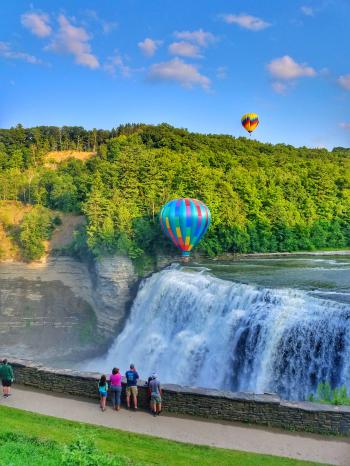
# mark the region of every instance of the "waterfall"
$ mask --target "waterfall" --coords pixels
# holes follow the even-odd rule
[[[187,269],[169,268],[152,276],[143,282],[134,303],[128,321],[103,360],[91,362],[90,369],[99,369],[103,367],[124,366],[130,362],[134,362],[144,379],[155,370],[162,382],[238,391],[248,391],[257,393],[276,392],[285,399],[304,399],[316,389],[318,382],[328,380],[334,387],[345,383],[350,389],[350,305],[314,297],[303,291],[291,289],[267,289],[218,279],[209,274]]]

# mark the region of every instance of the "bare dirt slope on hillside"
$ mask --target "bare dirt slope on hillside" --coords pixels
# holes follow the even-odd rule
[[[53,233],[52,237],[48,244],[48,252],[66,247],[73,241],[75,232],[80,226],[85,224],[85,217],[81,215],[67,214],[59,214],[62,221],[61,225],[57,227]]]
[[[19,228],[25,214],[31,211],[33,205],[24,204],[18,201],[0,201],[0,260],[12,260],[21,261],[21,252],[18,243],[15,238],[18,233]],[[85,217],[81,215],[70,214],[65,214],[61,212],[52,212],[61,219],[62,224],[56,227],[50,240],[45,242],[45,250],[48,254],[54,250],[58,250],[66,247],[74,240],[74,233],[78,227],[85,223]]]
[[[23,203],[16,201],[0,201],[0,260],[14,259],[19,260],[20,258],[20,250],[13,238],[15,231],[19,226],[22,221],[24,215],[32,209],[32,205],[24,205]]]
[[[84,161],[88,160],[96,155],[96,152],[92,152],[73,150],[66,150],[64,151],[52,151],[46,154],[45,159],[46,161],[45,166],[49,168],[54,168],[60,163],[64,161],[72,158]]]

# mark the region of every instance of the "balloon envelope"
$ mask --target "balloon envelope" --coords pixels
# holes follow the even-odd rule
[[[257,114],[254,113],[244,114],[241,120],[242,126],[250,133],[256,129],[259,124],[259,119]]]
[[[207,230],[211,220],[210,210],[203,202],[196,199],[186,198],[179,198],[171,201],[164,205],[160,213],[160,220],[161,226],[166,236],[171,239],[174,245],[181,250],[184,257],[189,256],[190,252],[198,243]]]

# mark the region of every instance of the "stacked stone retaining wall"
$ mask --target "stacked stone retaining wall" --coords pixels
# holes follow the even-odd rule
[[[291,430],[350,436],[350,407],[326,405],[307,402],[293,402],[281,400],[276,394],[265,394],[261,395],[246,393],[236,393],[205,389],[185,387],[177,385],[163,385],[163,411],[180,415],[193,416],[218,420],[249,423],[282,428]],[[97,384],[100,374],[63,369],[51,369],[25,360],[11,359],[10,363],[14,368],[15,382],[22,385],[69,395],[94,399],[98,399]],[[139,407],[147,409],[149,405],[146,382],[139,381]],[[123,400],[125,395],[125,380],[123,386]]]

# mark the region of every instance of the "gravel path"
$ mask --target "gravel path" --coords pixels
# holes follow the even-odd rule
[[[189,443],[274,455],[344,466],[350,466],[350,439],[326,437],[283,432],[278,430],[268,430],[258,427],[248,427],[237,424],[220,423],[163,415],[156,418],[145,412],[131,412],[123,409],[118,413],[109,408],[103,414],[99,409],[98,404],[80,399],[62,397],[41,391],[33,391],[17,387],[13,390],[13,394],[8,400],[1,397],[0,404],[46,415],[134,432]]]

